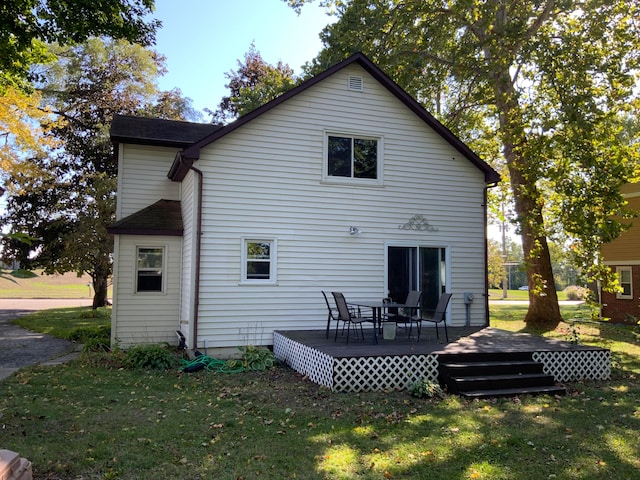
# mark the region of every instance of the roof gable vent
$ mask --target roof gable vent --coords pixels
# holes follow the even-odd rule
[[[350,75],[348,78],[348,89],[352,91],[357,91],[362,92],[363,90],[363,78],[362,76],[358,76]]]

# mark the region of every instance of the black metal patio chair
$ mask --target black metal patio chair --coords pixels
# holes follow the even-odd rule
[[[412,327],[415,322],[418,334],[417,335],[417,339],[419,342],[421,329],[420,314],[422,291],[412,290],[408,294],[404,303],[407,307],[403,307],[397,314],[389,314],[387,317],[387,321],[394,322],[398,325],[404,325],[405,330],[408,325],[408,338],[411,338],[412,332]]]
[[[331,307],[329,300],[325,291],[321,291],[325,301],[328,310],[328,314],[326,332],[326,337],[328,340],[330,330],[330,326],[333,320],[336,322],[336,332],[339,326],[339,318],[338,311]]]
[[[368,322],[373,322],[373,317],[362,316],[359,310],[357,313],[349,307],[343,294],[339,292],[332,292],[338,313],[338,325],[341,320],[343,323],[343,332],[345,324],[347,329],[347,336],[346,343],[349,344],[351,325],[358,326],[360,327],[360,331],[363,341],[364,339],[364,332],[362,326],[363,323]],[[338,326],[337,326],[334,340],[337,341],[338,331]],[[374,338],[375,336],[375,324],[374,326]],[[377,338],[375,338],[376,342],[377,344]]]
[[[446,313],[447,307],[452,296],[450,293],[443,293],[440,297],[435,309],[436,310],[425,309],[421,310],[420,321],[434,322],[435,326],[437,339],[439,340],[438,323],[443,323],[446,337],[446,342],[449,343],[446,320]],[[427,313],[432,312],[430,316],[424,316],[425,311]]]

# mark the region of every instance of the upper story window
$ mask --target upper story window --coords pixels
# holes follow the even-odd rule
[[[245,239],[243,243],[243,264],[242,281],[250,283],[260,282],[261,283],[275,283],[276,279],[276,240],[249,239]]]
[[[136,293],[149,292],[164,292],[163,280],[164,266],[164,247],[137,247],[136,284]]]
[[[381,163],[381,139],[372,137],[337,135],[329,134],[327,138],[325,179],[341,180],[352,179],[359,181],[378,183],[380,179]]]
[[[618,267],[617,271],[619,283],[622,288],[622,292],[617,293],[617,298],[622,299],[633,299],[632,274],[632,267]]]

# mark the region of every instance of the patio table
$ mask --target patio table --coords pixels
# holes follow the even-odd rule
[[[349,305],[368,308],[372,308],[373,316],[374,331],[377,329],[380,334],[382,331],[382,315],[384,309],[395,308],[412,308],[403,303],[389,302],[385,302],[382,300],[348,300],[347,302]]]

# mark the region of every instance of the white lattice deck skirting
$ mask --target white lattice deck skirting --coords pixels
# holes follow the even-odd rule
[[[410,354],[387,356],[339,358],[334,359],[334,391],[355,392],[381,390],[400,390],[407,389],[410,384],[420,379],[427,379],[433,382],[437,382],[438,376],[438,364],[437,355],[423,355]]]
[[[286,364],[299,373],[308,376],[311,381],[317,384],[333,389],[333,363],[334,359],[330,356],[304,344],[291,339],[283,335],[278,332],[274,332],[274,354],[278,360]]]
[[[312,382],[328,387],[334,391],[347,392],[354,392],[399,389],[406,389],[409,384],[421,378],[426,378],[432,381],[437,381],[438,373],[437,355],[417,355],[413,354],[385,356],[345,357],[335,358],[312,347],[288,338],[278,332],[274,332],[274,355],[281,361],[300,373],[307,376]]]
[[[561,382],[584,380],[608,380],[611,374],[610,359],[610,350],[578,350],[570,351],[546,351],[534,352],[532,355],[533,360],[543,364],[545,373],[553,375],[556,381]]]

